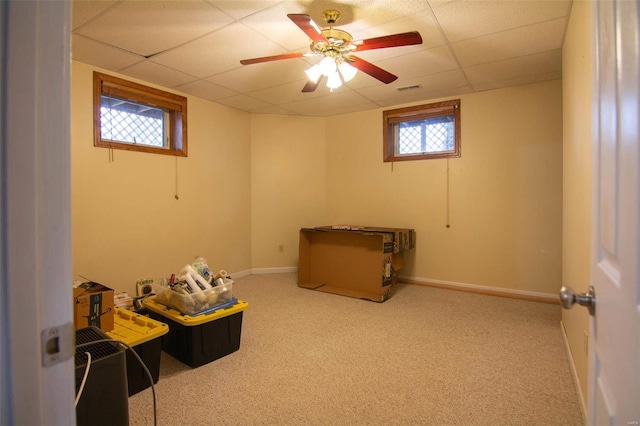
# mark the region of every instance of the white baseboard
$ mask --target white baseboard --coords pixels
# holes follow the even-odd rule
[[[556,303],[558,302],[558,295],[545,293],[496,287],[484,286],[472,284],[446,281],[406,276],[399,276],[398,281],[407,281],[419,284],[424,283],[425,285],[436,284],[453,288],[466,289],[487,294],[509,294],[522,296],[539,299],[545,301]],[[234,277],[240,277],[255,274],[288,273],[297,272],[299,267],[293,267],[254,268],[232,274],[230,275]]]
[[[560,321],[561,330],[567,356],[570,366],[574,384],[578,396],[584,425],[586,424],[587,412],[586,404],[584,396],[581,388],[577,371],[570,346],[568,340],[568,338],[566,334],[566,330],[562,321]]]
[[[253,274],[263,274],[280,273],[284,273],[297,272],[298,268],[296,267],[277,267],[275,268],[255,268],[251,269],[250,273]]]
[[[424,285],[435,284],[444,287],[448,287],[452,289],[468,290],[489,295],[493,294],[498,295],[513,295],[514,297],[521,296],[524,298],[530,298],[552,303],[558,303],[559,299],[557,294],[553,294],[497,287],[486,286],[464,283],[447,281],[417,277],[403,276],[399,276],[397,280],[418,284],[424,283]]]
[[[231,273],[228,275],[233,278],[238,278],[250,275],[252,274],[252,270],[250,269],[247,270]]]

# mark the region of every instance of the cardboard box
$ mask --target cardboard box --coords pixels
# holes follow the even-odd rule
[[[108,332],[114,330],[114,291],[104,285],[94,282],[86,282],[81,284],[73,289],[74,313],[74,324],[76,329],[92,326],[99,327],[103,332]]]
[[[415,231],[411,229],[356,227],[350,226],[347,230],[343,225],[312,228],[304,228],[300,230],[298,281],[298,286],[305,288],[380,302],[387,300],[391,295],[391,291],[397,281],[396,272],[404,266],[404,250],[415,247]]]
[[[331,229],[332,230],[346,230],[371,233],[379,233],[390,234],[393,242],[393,253],[399,253],[410,249],[415,248],[415,241],[416,239],[415,230],[411,229],[399,228],[371,227],[346,225],[335,225],[331,226],[325,226],[313,228],[319,230]]]

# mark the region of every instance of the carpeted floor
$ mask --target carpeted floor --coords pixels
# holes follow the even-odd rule
[[[383,304],[298,288],[296,273],[246,276],[236,280],[234,295],[250,304],[244,315],[240,350],[194,370],[162,352],[160,379],[156,385],[158,425],[505,425],[579,425],[583,422],[561,334],[560,306],[409,285],[399,285],[390,299]],[[153,425],[151,389],[147,389],[129,398],[130,425]]]

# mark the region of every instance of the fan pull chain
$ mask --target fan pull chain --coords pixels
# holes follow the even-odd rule
[[[449,157],[447,157],[446,180],[446,228],[450,228],[450,176],[449,161]]]
[[[179,200],[178,189],[178,158],[176,155],[175,160],[175,193],[174,198],[177,200]]]

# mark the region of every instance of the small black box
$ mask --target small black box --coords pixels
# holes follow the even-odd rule
[[[195,316],[183,315],[152,300],[145,300],[145,305],[151,318],[168,324],[169,332],[162,336],[162,350],[184,363],[192,367],[197,367],[225,356],[238,350],[240,346],[243,312],[249,304],[239,300],[232,306],[218,310],[212,313]]]
[[[124,347],[114,342],[93,342],[112,338],[95,326],[91,326],[76,330],[75,377],[76,394],[79,392],[90,359],[85,353],[90,353],[91,358],[84,387],[76,407],[76,425],[128,425],[129,421],[128,410],[128,394]]]

